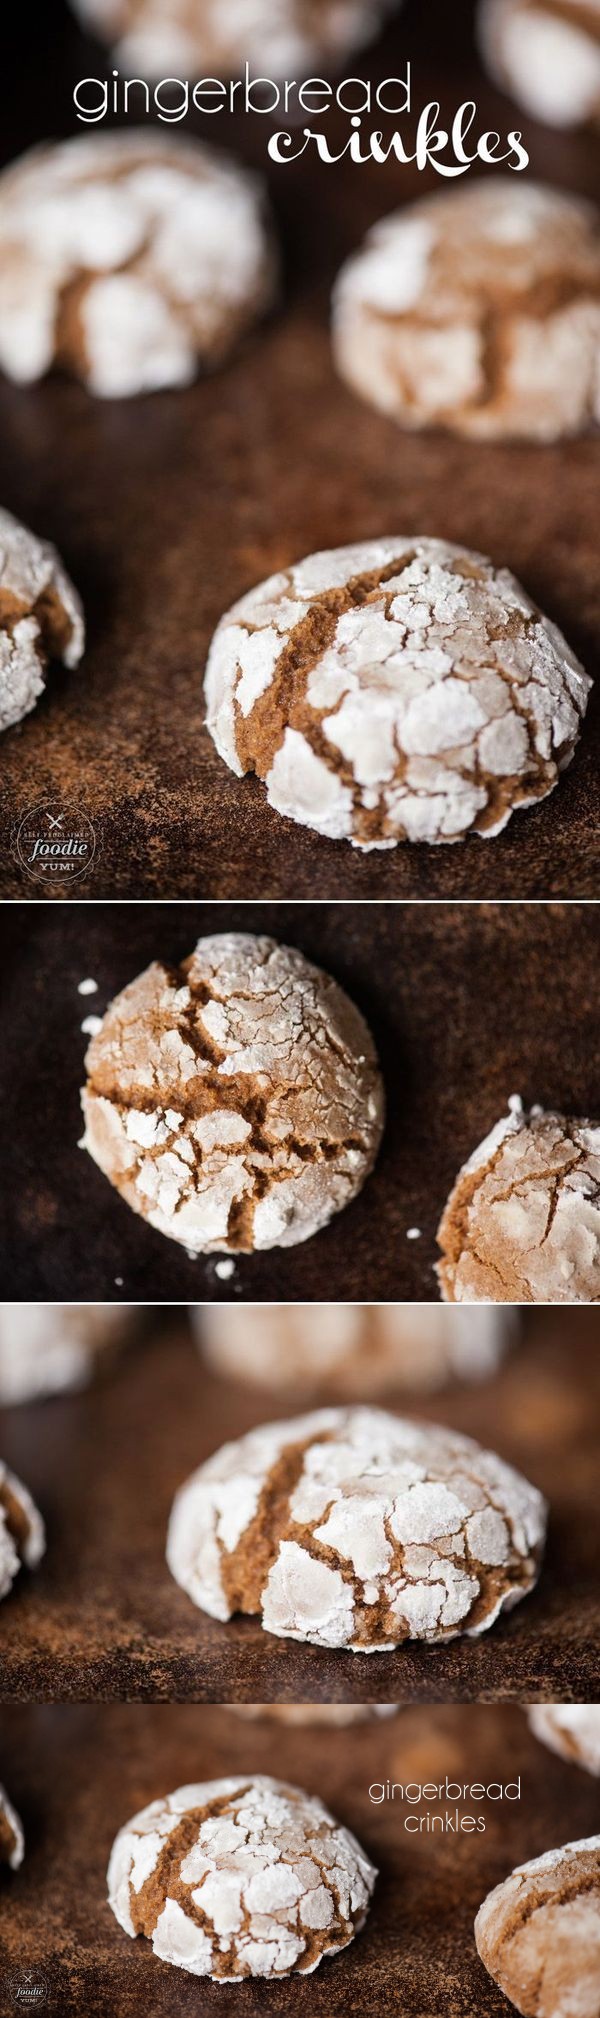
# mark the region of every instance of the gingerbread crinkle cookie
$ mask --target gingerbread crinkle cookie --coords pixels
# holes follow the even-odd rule
[[[565,1303],[594,1303],[600,1301],[600,1125],[588,1120],[570,1118],[535,1106],[527,1113],[519,1096],[511,1097],[508,1111],[462,1167],[445,1208],[437,1235],[442,1254],[438,1274],[443,1297],[450,1302]]]
[[[475,1922],[475,1937],[480,1958],[495,1982],[524,2018],[597,2018],[600,2007],[600,1835],[553,1850],[519,1867],[484,1900]]]
[[[200,1345],[217,1375],[277,1390],[335,1390],[338,1396],[369,1399],[389,1389],[431,1391],[451,1379],[478,1380],[489,1376],[499,1365],[514,1333],[513,1314],[486,1307],[480,1311],[455,1310],[439,1305],[367,1305],[335,1304],[286,1305],[199,1305],[191,1308],[192,1322]]]
[[[586,201],[514,176],[470,180],[462,187],[424,198],[379,222],[341,272],[334,295],[333,337],[336,366],[355,392],[408,428],[443,427],[478,440],[517,438],[549,442],[578,433],[600,419],[600,235],[596,209]]]
[[[108,1871],[109,1902],[119,1923],[130,1936],[147,1935],[156,1956],[195,1975],[221,1981],[311,1973],[325,1957],[347,1947],[364,1923],[377,1873],[353,1836],[333,1819],[320,1800],[276,1779],[261,1775],[251,1778],[228,1778],[186,1787],[153,1802],[120,1831],[113,1846]]]
[[[4,1463],[0,1461],[0,1600],[8,1595],[22,1566],[32,1570],[37,1567],[45,1552],[45,1531],[42,1519],[28,1490]]]
[[[479,0],[478,33],[482,54],[492,77],[536,118],[559,127],[579,126],[600,118],[600,0]]]
[[[192,956],[177,968],[156,962],[126,988],[110,1006],[87,1051],[88,1082],[82,1097],[86,1123],[85,1147],[131,1207],[157,1229],[195,1252],[242,1252],[294,1245],[314,1234],[359,1191],[375,1159],[383,1125],[383,1089],[373,1041],[361,1015],[338,985],[297,951],[265,937],[231,933],[200,939]]]
[[[0,732],[14,725],[33,709],[44,689],[48,663],[59,659],[70,669],[77,665],[84,650],[84,625],[81,601],[53,545],[40,539],[7,512],[0,509]]]
[[[551,1703],[534,1705],[528,1711],[530,1725],[536,1737],[564,1760],[572,1762],[584,1768],[593,1775],[600,1776],[600,1703],[587,1704]]]
[[[254,588],[221,620],[211,646],[206,675],[207,725],[221,757],[239,777],[253,771],[265,784],[268,803],[278,812],[332,839],[347,838],[357,849],[388,848],[402,842],[460,842],[470,830],[489,837],[502,831],[516,808],[532,805],[550,792],[573,755],[590,687],[589,679],[556,627],[538,611],[512,575],[479,555],[435,539],[397,537],[314,555]]]
[[[267,1425],[226,1446],[199,1469],[177,1493],[168,1529],[167,1560],[173,1575],[199,1608],[224,1621],[239,1612],[261,1615],[264,1629],[280,1637],[366,1653],[392,1648],[410,1639],[436,1643],[463,1633],[479,1635],[529,1591],[537,1579],[545,1534],[545,1507],[541,1494],[501,1460],[469,1439],[438,1426],[406,1420],[375,1408],[326,1410],[287,1422]]]
[[[374,38],[387,16],[397,8],[400,0],[72,0],[82,23],[113,44],[120,67],[134,66],[148,76],[161,76],[174,67],[180,72],[217,77],[241,74],[247,61],[251,72],[258,68],[269,78],[309,74],[319,62],[335,63]]]
[[[18,384],[38,380],[56,364],[65,367],[100,397],[115,398],[190,383],[199,370],[218,367],[273,299],[276,274],[273,246],[259,187],[246,171],[205,145],[151,129],[81,135],[64,143],[36,147],[0,175],[0,365]]]
[[[17,1870],[23,1861],[25,1846],[23,1827],[19,1816],[10,1801],[4,1787],[0,1784],[0,1863],[8,1864],[11,1870]]]

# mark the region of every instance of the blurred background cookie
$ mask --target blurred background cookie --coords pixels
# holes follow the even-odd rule
[[[38,146],[6,168],[0,178],[0,367],[19,384],[32,383],[56,365],[64,366],[98,396],[112,399],[190,383],[199,372],[223,365],[245,333],[273,302],[276,270],[273,243],[259,185],[245,170],[201,143],[151,129],[78,136],[62,144]]]

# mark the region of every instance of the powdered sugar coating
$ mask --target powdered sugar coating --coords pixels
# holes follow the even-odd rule
[[[439,540],[397,537],[315,554],[251,590],[222,618],[211,645],[206,674],[207,725],[221,757],[238,776],[253,771],[265,782],[268,802],[276,811],[333,839],[345,838],[361,849],[391,847],[400,841],[458,842],[471,830],[489,837],[501,831],[516,807],[531,805],[548,794],[573,755],[591,683],[556,627],[536,609],[513,576],[479,555]]]
[[[200,1608],[225,1621],[238,1609],[261,1613],[263,1627],[278,1636],[365,1653],[392,1648],[410,1638],[434,1642],[486,1630],[505,1608],[512,1608],[537,1580],[545,1530],[545,1506],[541,1495],[511,1468],[467,1438],[437,1426],[410,1421],[377,1409],[350,1408],[324,1411],[279,1424],[269,1424],[224,1447],[192,1476],[176,1495],[168,1531],[167,1560],[173,1575]]]
[[[8,1595],[22,1565],[32,1570],[37,1567],[45,1552],[45,1531],[42,1519],[28,1490],[4,1463],[0,1460],[0,1600]]]
[[[578,1764],[595,1776],[600,1776],[600,1704],[555,1704],[533,1705],[528,1712],[530,1725],[536,1737],[564,1759]]]
[[[499,1364],[514,1332],[513,1314],[486,1307],[477,1312],[466,1309],[450,1311],[446,1306],[321,1304],[301,1305],[214,1305],[192,1306],[191,1315],[201,1348],[219,1375],[277,1390],[335,1388],[337,1395],[369,1399],[388,1389],[433,1390],[453,1377],[474,1381],[489,1376]]]
[[[600,116],[600,0],[479,0],[478,35],[482,54],[493,78],[536,118],[561,128],[583,124]]]
[[[443,1297],[451,1302],[586,1303],[600,1302],[600,1125],[584,1119],[578,1121],[534,1106],[527,1114],[518,1096],[510,1100],[509,1110],[462,1167],[447,1203],[437,1234],[443,1257],[437,1269]]]
[[[24,1833],[20,1818],[9,1799],[5,1789],[0,1784],[0,1862],[7,1863],[12,1870],[17,1870],[23,1861],[25,1846]]]
[[[409,428],[443,426],[477,439],[510,437],[548,441],[575,434],[600,419],[600,238],[596,211],[585,201],[522,179],[495,176],[430,196],[382,220],[343,269],[334,294],[333,343],[338,370],[356,392]]]
[[[244,1251],[294,1245],[315,1233],[359,1191],[376,1157],[383,1123],[383,1092],[373,1040],[359,1012],[335,982],[294,950],[265,937],[231,933],[200,939],[192,957],[176,970],[155,963],[115,999],[87,1051],[88,1084],[82,1096],[86,1123],[85,1146],[128,1203],[154,1227],[194,1252]]]
[[[84,627],[81,601],[54,547],[36,536],[5,510],[0,509],[0,732],[12,726],[32,710],[44,689],[48,659],[58,658],[71,669],[79,662],[84,648]]]
[[[122,68],[133,66],[145,75],[160,76],[173,67],[181,74],[220,76],[241,73],[247,61],[251,71],[261,70],[269,77],[307,75],[320,58],[336,62],[373,38],[387,15],[399,5],[399,0],[71,0],[82,22],[116,45],[114,55]]]
[[[92,1376],[99,1354],[117,1342],[133,1311],[133,1305],[58,1305],[5,1303],[0,1306],[0,1405],[8,1406],[86,1386]]]
[[[489,1973],[524,2018],[597,2018],[600,2002],[600,1835],[562,1846],[520,1866],[484,1900],[475,1920],[475,1939],[480,1956]]]
[[[274,256],[259,186],[247,172],[203,144],[152,129],[79,136],[63,144],[37,147],[6,169],[0,179],[0,366],[20,384],[42,377],[56,361],[67,366],[101,397],[121,397],[191,382],[199,368],[213,368],[224,362],[241,336],[272,301],[275,284]]]
[[[146,1933],[159,1957],[196,1975],[222,1981],[313,1972],[323,1957],[345,1948],[364,1923],[377,1873],[351,1833],[336,1822],[320,1800],[269,1776],[223,1779],[184,1787],[168,1797],[153,1802],[120,1831],[113,1846],[108,1871],[109,1902],[120,1925],[131,1935]]]

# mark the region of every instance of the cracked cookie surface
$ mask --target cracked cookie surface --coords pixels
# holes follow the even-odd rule
[[[191,957],[175,970],[156,962],[124,990],[110,1006],[85,1056],[89,1080],[82,1096],[86,1124],[85,1147],[130,1205],[160,1231],[196,1252],[243,1252],[297,1244],[317,1231],[358,1193],[375,1159],[383,1125],[383,1088],[373,1041],[361,1014],[337,984],[296,950],[250,934],[225,934],[201,939]]]
[[[120,1831],[113,1846],[108,1871],[109,1900],[118,1922],[129,1935],[147,1935],[157,1956],[195,1975],[222,1981],[313,1972],[324,1957],[345,1948],[364,1924],[377,1873],[353,1836],[332,1817],[319,1799],[269,1776],[223,1779],[184,1787],[168,1797],[153,1802]]]
[[[290,77],[295,67],[308,71],[320,58],[335,62],[374,38],[386,17],[398,8],[401,0],[275,0],[205,0],[71,0],[82,22],[113,44],[120,64],[140,66],[144,75],[161,76],[172,64],[185,75],[186,66],[204,76],[240,75],[247,61],[251,70],[261,66],[268,77]]]
[[[448,1429],[403,1419],[376,1408],[328,1409],[284,1423],[269,1424],[224,1447],[192,1476],[176,1495],[169,1526],[166,1558],[173,1575],[199,1608],[224,1621],[240,1611],[261,1616],[264,1629],[278,1636],[363,1653],[392,1648],[411,1638],[437,1643],[464,1633],[478,1635],[527,1594],[537,1580],[545,1533],[545,1504],[539,1492],[498,1457]]]
[[[563,1759],[577,1764],[596,1776],[600,1776],[600,1703],[579,1705],[554,1703],[543,1705],[533,1705],[528,1712],[529,1721],[535,1736]]]
[[[580,432],[600,419],[600,239],[597,214],[591,204],[546,187],[496,177],[491,185],[480,183],[427,198],[382,220],[341,272],[334,295],[333,326],[334,355],[339,371],[357,393],[408,428],[444,427],[477,439],[514,438],[549,441]]]
[[[560,127],[578,126],[600,117],[600,0],[480,0],[477,21],[479,43],[484,60],[494,80],[536,118]]]
[[[488,837],[501,832],[515,809],[531,805],[549,794],[573,755],[591,683],[556,627],[536,609],[513,576],[479,555],[438,540],[397,537],[315,554],[252,589],[220,622],[211,645],[206,674],[207,725],[221,757],[238,776],[254,772],[265,784],[268,803],[279,813],[330,838],[350,840],[357,849],[390,848],[400,842],[459,843],[470,830]]]
[[[443,1258],[436,1267],[443,1297],[450,1302],[593,1303],[600,1301],[600,1125],[584,1119],[573,1119],[535,1107],[527,1113],[518,1097],[511,1098],[508,1114],[492,1130],[461,1169],[445,1208],[437,1235]]]
[[[0,509],[0,732],[14,725],[32,710],[44,689],[48,662],[59,659],[70,669],[77,665],[84,650],[84,627],[81,601],[53,545],[40,539],[7,512]]]
[[[0,1460],[0,1600],[8,1594],[22,1566],[32,1570],[37,1567],[45,1551],[45,1531],[43,1521],[28,1490],[4,1463]]]
[[[191,382],[199,370],[217,368],[274,298],[276,277],[275,258],[259,185],[251,175],[208,146],[150,130],[79,136],[64,143],[34,148],[0,175],[0,367],[19,383],[31,383],[59,364],[79,377],[98,397],[122,397]]]
[[[597,2018],[600,2007],[600,1835],[567,1845],[520,1866],[488,1896],[480,1908],[475,1923],[475,1935],[479,1956],[492,1977],[524,2018]]]
[[[3,1303],[0,1307],[0,1406],[7,1406],[86,1386],[92,1376],[99,1356],[115,1347],[133,1314],[134,1305],[59,1305]]]
[[[475,1380],[491,1375],[501,1361],[513,1331],[513,1314],[488,1307],[477,1312],[437,1306],[314,1304],[307,1306],[281,1305],[217,1305],[191,1306],[191,1317],[200,1345],[219,1375],[277,1390],[317,1390],[329,1387],[344,1398],[369,1399],[389,1389],[431,1391],[452,1378]]]
[[[8,1864],[12,1870],[18,1869],[23,1860],[25,1847],[23,1830],[21,1820],[9,1799],[4,1787],[0,1784],[0,1863]]]

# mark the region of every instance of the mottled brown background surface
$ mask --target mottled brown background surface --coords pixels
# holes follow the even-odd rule
[[[187,1476],[225,1440],[237,1437],[266,1419],[288,1418],[315,1399],[257,1391],[208,1375],[186,1331],[184,1316],[172,1316],[162,1336],[154,1319],[155,1341],[131,1350],[99,1388],[86,1394],[4,1411],[0,1419],[1,1453],[32,1490],[48,1522],[48,1554],[35,1576],[21,1575],[1,1610],[0,1701],[131,1697],[148,1700],[465,1700],[541,1697],[587,1700],[597,1695],[600,1648],[600,1570],[595,1509],[600,1441],[600,1360],[596,1311],[530,1312],[527,1330],[498,1376],[481,1386],[451,1386],[439,1395],[409,1398],[409,1412],[457,1428],[496,1450],[544,1491],[552,1505],[546,1561],[537,1590],[483,1636],[429,1648],[414,1644],[372,1657],[332,1652],[267,1635],[256,1619],[238,1618],[225,1626],[197,1609],[169,1575],[164,1558],[167,1523],[174,1493]]]
[[[90,642],[81,672],[55,672],[34,717],[3,738],[0,792],[0,894],[29,897],[37,894],[12,853],[23,812],[50,798],[77,804],[93,821],[99,848],[87,882],[61,885],[60,894],[231,897],[596,896],[598,889],[598,694],[593,695],[581,748],[558,792],[538,810],[518,815],[501,838],[449,848],[406,848],[365,857],[284,821],[266,807],[260,785],[235,780],[218,758],[202,726],[202,676],[210,637],[223,610],[258,579],[313,550],[389,532],[440,536],[481,549],[512,569],[564,630],[592,673],[597,669],[600,610],[596,531],[600,501],[598,442],[586,439],[554,447],[470,445],[438,434],[411,438],[353,398],[333,374],[328,335],[329,291],[340,264],[377,216],[443,182],[433,170],[319,165],[308,153],[296,166],[271,166],[270,187],[286,258],[283,308],[224,373],[189,389],[126,402],[98,402],[60,377],[26,390],[0,381],[0,490],[3,504],[57,544],[85,600]],[[401,17],[375,49],[350,62],[345,74],[392,76],[412,59],[414,107],[440,97],[446,117],[475,95],[481,130],[522,128],[531,156],[530,174],[585,194],[597,190],[600,152],[592,138],[542,129],[486,84],[472,51],[470,0],[449,8],[442,0],[408,0]],[[35,63],[29,10],[15,9],[2,50],[5,91],[0,147],[4,159],[44,136],[103,130],[76,126],[71,91],[80,76],[102,76],[111,60],[80,35],[62,0],[47,0],[36,27]],[[192,128],[265,169],[269,121],[228,117],[192,122]],[[336,148],[348,140],[347,119],[327,124]]]
[[[511,1093],[575,1115],[600,1116],[598,1024],[600,922],[596,906],[196,905],[164,908],[151,905],[5,907],[0,920],[0,1020],[2,1032],[3,1126],[0,1141],[0,1296],[29,1299],[198,1300],[243,1296],[252,1300],[427,1300],[438,1295],[433,1269],[439,1216],[460,1164],[503,1113]],[[388,1124],[376,1167],[359,1197],[320,1234],[294,1248],[238,1258],[232,1280],[219,1282],[213,1258],[190,1261],[184,1249],[136,1216],[77,1145],[82,1126],[79,1101],[86,1041],[79,1027],[154,957],[179,960],[191,951],[199,933],[232,930],[266,931],[293,945],[334,975],[364,1011],[377,1043],[387,1092]],[[96,996],[79,997],[76,984],[87,975],[99,982]],[[408,1241],[407,1231],[418,1227],[422,1238]]]
[[[590,1775],[553,1757],[535,1741],[518,1709],[406,1710],[398,1721],[341,1732],[272,1730],[267,1723],[245,1727],[223,1708],[37,1710],[5,1712],[0,1737],[0,1769],[24,1815],[28,1844],[27,1861],[13,1878],[0,1872],[0,1996],[8,2013],[25,1968],[46,1985],[48,2011],[63,2018],[86,2011],[86,2018],[136,2018],[142,2009],[156,2018],[274,2018],[348,2018],[502,2018],[508,2007],[476,1956],[473,1920],[483,1897],[517,1863],[597,1830],[598,1790]],[[343,1955],[325,1961],[311,1977],[212,1986],[156,1960],[147,1941],[131,1941],[117,1925],[106,1903],[105,1870],[116,1829],[151,1799],[193,1779],[249,1772],[273,1772],[320,1795],[340,1820],[355,1831],[380,1873],[366,1929]],[[405,1833],[406,1806],[372,1804],[368,1786],[386,1779],[439,1784],[447,1776],[467,1783],[522,1780],[520,1802],[462,1804],[462,1813],[484,1813],[486,1834]],[[421,1804],[412,1813],[446,1812],[446,1802]]]

